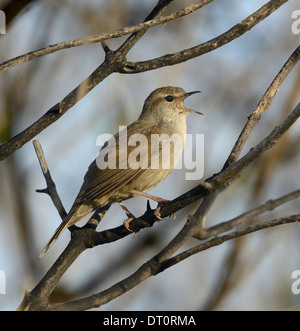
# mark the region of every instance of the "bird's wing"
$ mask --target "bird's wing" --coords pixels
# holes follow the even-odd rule
[[[141,176],[147,169],[150,165],[150,157],[151,149],[149,143],[152,134],[159,134],[159,125],[136,121],[127,128],[127,143],[124,143],[124,138],[126,139],[120,132],[113,137],[103,146],[95,160],[90,165],[84,178],[84,182],[82,186],[75,202],[76,205],[92,201],[105,195],[110,195],[130,181],[134,180]],[[122,162],[126,161],[128,157],[131,157],[134,164],[134,157],[137,156],[137,160],[139,155],[148,155],[147,164],[144,165],[144,168],[138,167],[133,169],[128,161],[129,165],[125,162],[126,167],[122,166]],[[142,143],[137,146],[128,146],[128,140],[131,145],[140,138],[142,142],[144,141],[143,135],[148,143]],[[138,155],[136,155],[134,151],[136,148]],[[138,136],[134,136],[135,132],[139,134]],[[116,149],[116,154],[114,154],[114,149]],[[119,165],[124,168],[119,169]],[[114,160],[114,156],[116,156],[116,160]]]

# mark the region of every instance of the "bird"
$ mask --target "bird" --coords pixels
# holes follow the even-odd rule
[[[186,131],[186,118],[189,113],[203,114],[198,111],[184,107],[183,101],[188,97],[201,91],[186,92],[183,88],[170,86],[156,88],[146,99],[140,115],[137,120],[107,140],[99,152],[97,157],[89,166],[78,194],[69,212],[58,227],[54,234],[41,252],[40,257],[44,255],[53,244],[60,236],[64,230],[74,224],[93,211],[116,202],[124,209],[129,218],[122,223],[129,229],[129,223],[133,216],[121,202],[138,195],[154,200],[160,205],[164,204],[167,200],[147,194],[146,192],[157,186],[161,182],[172,172],[183,151]],[[168,159],[163,160],[162,153],[162,140],[172,137],[173,144],[170,144]]]

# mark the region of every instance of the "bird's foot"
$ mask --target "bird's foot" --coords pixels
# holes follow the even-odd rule
[[[162,204],[158,204],[157,208],[154,210],[154,214],[156,218],[160,221],[164,219],[161,217],[160,210],[162,205],[166,203],[166,202]],[[171,214],[173,215],[173,219],[175,222],[176,217],[176,213]],[[167,200],[166,200],[167,202],[169,201]]]
[[[130,228],[129,226],[130,222],[134,219],[133,218],[129,218],[125,220],[124,219],[123,224],[128,231],[133,232]]]
[[[162,205],[167,203],[170,201],[165,199],[164,199],[141,191],[135,190],[131,190],[130,192],[134,194],[142,196],[152,200],[158,203],[158,205]]]
[[[161,206],[169,202],[170,200],[165,199],[152,195],[149,194],[141,191],[135,190],[131,190],[131,193],[133,193],[137,195],[140,195],[147,198],[152,200],[158,203],[158,205],[154,212],[154,216],[155,215],[157,219],[162,220],[164,219],[161,217],[160,210]],[[173,218],[175,221],[176,217],[176,213],[173,213]]]
[[[164,219],[161,217],[160,210],[161,206],[159,204],[158,206],[154,211],[154,213],[153,213],[156,218],[160,221]]]

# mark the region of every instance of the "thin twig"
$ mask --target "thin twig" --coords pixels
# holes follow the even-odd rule
[[[99,306],[110,301],[131,289],[149,277],[158,273],[177,262],[171,256],[193,235],[197,233],[197,223],[191,216],[188,221],[178,235],[163,249],[157,255],[147,262],[142,265],[137,271],[125,279],[102,292],[83,299],[65,303],[57,304],[53,304],[48,301],[49,296],[62,276],[70,266],[83,251],[89,248],[108,242],[102,232],[102,242],[99,241],[98,233],[94,229],[88,228],[84,228],[74,232],[68,246],[39,283],[31,292],[27,292],[20,307],[22,309],[75,310],[81,310]],[[238,161],[234,162],[224,169],[218,174],[213,176],[197,187],[186,194],[161,207],[161,213],[162,217],[169,215],[180,209],[184,206],[204,196],[225,188],[238,175],[264,153],[268,149],[275,145],[277,141],[290,127],[300,115],[300,103],[287,118],[277,127],[262,141]],[[107,52],[105,62],[110,70],[120,70],[120,66],[125,64],[125,53],[111,52]],[[234,232],[235,235],[244,235],[263,228],[291,222],[299,221],[299,215],[295,215],[284,219],[274,220],[264,225],[257,225],[256,228],[247,229],[238,232]],[[213,246],[234,238],[234,234],[230,234],[225,238],[215,238],[206,243],[199,245],[191,251],[182,256],[178,255],[182,259],[189,256],[195,252],[207,249]],[[265,6],[274,4],[278,6],[286,1],[272,0]],[[133,44],[137,41],[140,31],[137,35],[127,39]],[[64,112],[65,108],[58,107],[59,112]],[[87,82],[88,87],[96,82]],[[124,236],[128,235],[128,231],[123,233]],[[122,47],[127,50],[123,43]],[[130,223],[134,225],[135,220]],[[99,79],[95,76],[95,80]],[[158,3],[163,3],[162,0]]]
[[[260,100],[257,106],[252,113],[248,118],[248,120],[240,134],[232,150],[223,167],[225,169],[236,161],[237,161],[244,146],[252,131],[255,126],[259,121],[263,113],[268,110],[270,106],[272,101],[284,80],[298,62],[300,59],[300,46],[296,48],[296,49],[282,67]],[[205,237],[205,228],[206,216],[210,208],[214,202],[220,192],[221,191],[217,191],[210,195],[206,196],[203,200],[198,208],[194,214],[193,217],[198,220],[199,228]]]
[[[38,134],[57,120],[63,115],[85,96],[95,87],[107,77],[113,73],[119,71],[119,67],[126,61],[126,56],[130,49],[142,36],[147,30],[142,30],[128,37],[126,41],[114,52],[108,52],[103,63],[89,76],[75,88],[61,101],[52,107],[39,119],[27,128],[6,142],[0,145],[0,160],[3,160],[16,150],[20,148]],[[154,8],[147,18],[150,19],[161,14],[164,10],[173,0],[160,0],[158,4]]]
[[[247,222],[253,218],[265,212],[273,210],[279,206],[300,197],[300,189],[290,193],[277,199],[268,201],[258,207],[244,213],[228,221],[220,223],[205,230],[205,237],[201,236],[199,239],[203,240],[220,234],[231,230],[239,225]]]
[[[93,243],[90,239],[90,234],[95,232],[94,228],[88,227],[77,231],[73,231],[70,243],[43,278],[31,292],[26,291],[23,299],[18,309],[21,310],[33,310],[50,309],[51,303],[48,302],[49,296],[62,276],[70,266],[85,249],[93,247]],[[160,15],[172,0],[160,0],[148,17],[148,19]],[[107,75],[107,73],[100,70],[104,67],[111,72],[115,69],[112,60],[111,53],[107,53],[105,61],[94,73],[96,75],[97,70],[100,75]],[[89,86],[91,84],[96,84],[96,82],[89,82],[89,80],[93,81],[93,80],[97,81],[99,78],[90,76],[84,83]],[[133,39],[129,37],[128,42],[136,41],[142,35],[135,35]],[[124,57],[126,54],[121,54],[117,52],[113,52],[120,62],[120,56]],[[56,110],[60,113],[67,110],[63,109],[59,103]],[[126,41],[121,47],[125,50]],[[77,90],[82,85],[81,83]],[[126,230],[128,235],[129,230]]]
[[[38,139],[35,139],[33,142],[34,147],[41,167],[47,186],[45,189],[40,189],[36,190],[36,192],[41,193],[45,193],[49,195],[58,212],[62,219],[67,215],[67,214],[62,203],[60,198],[57,192],[55,183],[52,178],[42,149],[41,145]]]
[[[298,62],[300,59],[300,46],[298,46],[285,63],[269,87],[260,100],[257,106],[253,112],[248,118],[248,120],[233,148],[225,164],[224,163],[224,168],[236,161],[238,158],[246,141],[250,135],[254,127],[258,122],[264,112],[268,110],[270,106],[272,101],[284,80]]]
[[[165,66],[177,64],[183,62],[211,51],[223,45],[240,36],[257,24],[273,12],[288,0],[271,0],[257,11],[225,33],[218,37],[208,42],[181,52],[164,56],[160,58],[142,62],[126,62],[126,56],[129,50],[128,45],[124,44],[116,51],[111,54],[111,56],[107,56],[105,61],[85,80],[72,91],[60,102],[55,105],[49,110],[38,120],[23,131],[6,142],[0,145],[0,160],[3,160],[16,150],[20,148],[39,133],[57,120],[79,101],[103,80],[114,72],[125,73],[136,73],[159,68]],[[132,38],[140,38],[145,31],[140,29],[138,36],[128,38],[132,47],[137,40]]]
[[[267,150],[275,145],[280,138],[300,116],[300,102],[289,115],[279,126],[275,127],[267,137],[253,148],[241,159],[219,173],[206,180],[206,185],[211,187],[211,193],[218,191],[228,185],[246,168],[262,155]],[[207,238],[207,234],[206,229],[200,229],[198,220],[191,215],[182,230],[173,239],[159,254],[159,261],[165,260],[175,253],[189,237]],[[190,196],[198,195],[198,199],[204,196],[202,193],[201,186],[199,186],[191,191],[195,192]],[[162,216],[164,211],[164,206],[162,206],[160,211]],[[184,199],[184,195],[174,200]],[[170,208],[169,211],[176,212],[177,210]],[[197,189],[200,189],[201,194],[197,194]],[[172,201],[170,206],[172,206],[173,201]]]
[[[276,10],[289,0],[271,0],[254,13],[249,16],[226,32],[215,38],[202,44],[174,53],[165,55],[157,58],[138,62],[127,62],[123,69],[120,72],[131,74],[132,73],[139,73],[181,63],[212,51],[224,45],[241,36],[252,28]]]
[[[156,256],[144,264],[133,274],[124,280],[114,285],[110,288],[98,294],[79,300],[67,303],[57,304],[52,304],[47,301],[48,297],[61,277],[73,262],[86,248],[96,246],[92,239],[96,233],[93,229],[83,229],[74,233],[70,242],[66,249],[37,286],[31,292],[27,292],[19,309],[36,309],[61,310],[81,310],[99,306],[113,299],[129,290],[151,276],[160,272],[170,266],[179,262],[178,256],[181,260],[195,253],[220,244],[225,241],[265,228],[282,224],[299,221],[300,217],[299,215],[271,221],[265,224],[259,225],[218,238],[213,239],[207,243],[198,246],[184,253],[179,254],[176,259],[171,257],[176,250],[190,237],[194,230],[195,224],[192,219],[185,225],[182,231]],[[236,176],[237,171],[241,171],[269,148],[273,146],[276,142],[290,127],[300,115],[300,104],[298,104],[291,114],[260,143],[240,160],[226,169],[216,176],[212,178],[210,185],[218,185],[219,177],[224,180],[231,180],[230,176]],[[288,197],[282,197],[281,202],[287,201]],[[269,208],[272,204],[275,206],[277,202],[269,202]],[[224,172],[227,172],[224,178],[222,178]]]
[[[158,255],[152,258],[145,263],[135,272],[126,278],[115,284],[109,288],[101,292],[82,299],[76,300],[69,302],[51,305],[50,309],[55,310],[84,310],[102,306],[133,288],[148,278],[157,274],[195,254],[221,244],[227,241],[264,229],[285,224],[299,222],[300,220],[300,215],[294,215],[283,218],[276,219],[249,227],[241,231],[237,231],[230,234],[211,239],[209,241],[187,250],[171,258],[161,261]]]
[[[200,9],[205,5],[213,1],[214,0],[203,0],[205,1],[200,1],[177,12],[161,17],[156,18],[131,26],[116,30],[112,32],[103,33],[89,36],[55,44],[47,46],[38,50],[33,51],[19,56],[10,60],[3,62],[0,66],[0,72],[8,69],[20,64],[25,63],[40,57],[62,50],[85,45],[96,43],[107,40],[117,38],[130,34],[149,29],[149,28],[157,25],[166,23],[172,20],[188,15],[196,10]]]
[[[208,249],[212,247],[217,246],[227,241],[243,236],[247,235],[254,232],[273,227],[285,224],[292,223],[300,222],[300,214],[296,214],[298,215],[293,215],[267,221],[263,223],[250,226],[242,230],[232,232],[228,234],[221,236],[216,237],[207,241],[207,242],[203,243],[185,251],[161,263],[162,264],[162,268],[160,272],[174,265],[195,254]]]

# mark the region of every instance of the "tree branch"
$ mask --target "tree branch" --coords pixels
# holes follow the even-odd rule
[[[263,113],[268,110],[270,106],[272,101],[284,80],[300,59],[300,46],[296,48],[296,49],[282,67],[271,84],[262,97],[259,102],[256,108],[248,118],[248,120],[240,134],[234,146],[223,167],[225,169],[232,164],[237,161],[240,154],[255,125],[258,123]],[[214,202],[220,192],[221,191],[217,191],[210,195],[205,197],[197,210],[194,214],[193,217],[197,219],[199,224],[199,228],[202,236],[205,236],[205,230],[206,216],[210,208]]]
[[[128,277],[119,282],[107,289],[101,292],[85,298],[65,303],[55,304],[50,307],[51,310],[70,310],[74,311],[79,310],[85,310],[102,306],[107,303],[130,290],[148,278],[157,274],[195,254],[221,244],[227,241],[264,229],[284,224],[299,222],[300,220],[300,215],[293,215],[284,218],[276,219],[260,224],[248,227],[241,231],[237,231],[230,234],[214,238],[204,243],[183,252],[169,259],[161,260],[161,255],[160,253],[149,260],[145,263],[135,272]]]
[[[257,216],[268,211],[274,210],[277,207],[290,201],[300,197],[300,189],[290,193],[284,196],[274,200],[270,200],[266,202],[258,207],[244,213],[228,221],[220,223],[205,230],[205,234],[201,236],[193,236],[201,240],[204,240],[209,238],[231,230],[241,224],[247,222]]]
[[[63,115],[103,80],[111,74],[118,71],[121,63],[125,62],[127,53],[134,44],[145,32],[145,30],[137,32],[138,34],[131,35],[117,51],[113,52],[107,52],[104,62],[87,78],[74,89],[60,102],[55,105],[49,110],[39,119],[26,129],[6,142],[0,145],[0,160],[3,160],[16,150],[20,148],[39,133],[57,120]],[[148,17],[149,20],[153,16],[158,15],[174,0],[160,0]],[[128,42],[130,46],[126,46]]]
[[[291,113],[279,126],[275,127],[272,131],[266,138],[253,148],[241,159],[219,173],[211,177],[197,187],[191,190],[187,193],[179,197],[167,204],[169,207],[162,206],[160,211],[162,216],[164,217],[165,208],[168,208],[168,212],[174,213],[178,202],[183,205],[187,200],[191,203],[205,196],[202,185],[205,183],[206,194],[210,194],[220,190],[227,186],[248,166],[257,159],[268,149],[274,146],[280,138],[300,116],[300,102]],[[207,230],[199,227],[199,220],[192,216],[190,216],[184,227],[178,234],[159,255],[160,261],[165,260],[175,253],[189,237],[207,238]]]
[[[17,65],[28,62],[37,58],[62,50],[85,45],[96,43],[107,40],[112,39],[119,38],[123,36],[141,31],[145,31],[151,27],[161,24],[163,24],[175,19],[186,16],[195,11],[201,8],[205,5],[213,1],[214,0],[203,0],[205,1],[200,1],[179,11],[165,16],[152,19],[145,20],[145,22],[137,24],[133,26],[126,27],[110,32],[98,34],[72,40],[51,45],[45,47],[19,56],[10,60],[3,62],[0,66],[0,72],[11,68]],[[161,3],[165,6],[165,1]]]
[[[129,74],[134,73],[139,73],[181,63],[189,60],[212,51],[224,45],[241,36],[252,28],[289,0],[271,0],[255,12],[223,34],[209,41],[194,47],[175,53],[162,56],[161,57],[145,61],[137,62],[126,62],[126,64],[120,72]]]
[[[23,300],[19,308],[20,310],[31,309],[44,309],[48,310],[69,309],[76,309],[76,304],[71,303],[67,303],[59,305],[50,303],[47,299],[59,280],[65,272],[76,259],[85,249],[109,242],[113,241],[110,233],[122,232],[123,237],[131,233],[123,226],[117,228],[97,233],[94,229],[87,227],[72,232],[71,240],[65,250],[35,288],[30,293],[26,292]],[[188,221],[183,228],[167,246],[147,264],[145,264],[135,273],[123,283],[119,283],[107,290],[101,293],[100,299],[98,294],[78,301],[81,309],[86,309],[98,306],[109,301],[116,296],[122,294],[150,276],[160,272],[160,263],[168,259],[192,236],[199,235],[199,227],[197,222],[193,217],[189,217]],[[216,175],[210,178],[196,188],[203,187],[210,187],[211,193],[215,190],[219,189],[221,184],[223,188],[246,167],[260,156],[265,151],[275,145],[277,141],[290,127],[300,115],[300,102],[287,118],[268,135],[265,139],[252,149],[241,159]],[[264,207],[260,207],[255,211],[251,211],[252,214],[259,211],[262,212],[266,207],[273,208],[299,195],[298,190],[290,195],[281,198],[276,202],[267,202]],[[180,200],[180,197],[167,204],[171,214],[174,213],[173,206],[173,202],[178,207],[177,201]],[[228,224],[221,225],[218,231],[228,230]],[[132,221],[134,229],[140,220],[140,218]],[[164,210],[166,206],[161,206],[161,215]],[[216,235],[216,228],[211,232]],[[188,196],[195,189],[188,192]],[[237,221],[233,219],[232,224]],[[144,224],[140,223],[142,229]],[[112,290],[114,295],[110,294]],[[89,307],[85,308],[87,303]],[[106,298],[104,294],[108,295]]]
[[[12,138],[6,142],[0,145],[0,160],[3,160],[11,154],[33,138],[39,133],[52,124],[57,120],[63,115],[79,101],[89,92],[109,75],[114,72],[114,63],[110,60],[105,60],[92,74],[74,89],[61,101],[48,110],[43,116],[23,131]]]
[[[224,168],[236,161],[238,158],[246,141],[249,137],[254,127],[258,122],[264,112],[268,110],[270,106],[272,101],[284,80],[300,59],[300,46],[298,46],[285,63],[279,72],[276,76],[271,84],[260,100],[257,106],[253,112],[248,118],[248,120],[240,135],[233,148],[225,164],[224,163]]]
[[[59,196],[56,189],[56,186],[52,178],[46,162],[42,148],[39,141],[36,138],[33,142],[34,147],[41,167],[47,186],[46,189],[42,189],[36,190],[36,192],[41,193],[45,193],[49,195],[50,196],[53,203],[62,219],[67,215],[63,205]]]
[[[161,205],[160,213],[163,218],[176,212],[186,206],[210,194],[223,189],[229,185],[231,181],[235,178],[246,168],[253,162],[259,158],[264,152],[274,146],[280,138],[300,116],[300,102],[281,124],[273,129],[269,135],[253,148],[239,160],[217,174],[210,177],[196,187],[178,197],[162,206]],[[133,229],[134,221],[130,222],[130,228]]]
[[[300,216],[296,215],[274,220],[250,227],[241,231],[236,231],[218,238],[214,238],[173,257],[174,253],[193,235],[202,240],[225,232],[253,217],[293,199],[300,195],[299,190],[278,199],[268,202],[229,221],[221,223],[214,227],[199,230],[199,220],[195,216],[190,216],[182,229],[173,240],[155,256],[143,265],[133,274],[102,292],[83,299],[65,303],[55,304],[49,302],[49,296],[64,273],[82,252],[88,248],[114,241],[124,237],[131,233],[123,226],[97,233],[94,228],[87,226],[72,232],[71,239],[67,247],[35,288],[30,292],[26,292],[19,309],[24,310],[28,309],[33,310],[82,310],[97,307],[112,300],[136,286],[149,277],[156,274],[196,253],[243,235],[269,227],[299,221]],[[254,117],[249,123],[249,119],[239,139],[240,141],[232,151],[223,168],[218,174],[212,176],[193,189],[161,207],[160,213],[163,218],[204,197],[218,193],[232,183],[241,172],[261,156],[264,152],[272,147],[300,116],[300,102],[292,112],[259,143],[241,158],[237,160],[244,145],[255,123],[260,117]],[[107,70],[120,72],[121,68],[128,64],[125,57],[128,51],[137,41],[145,31],[140,31],[126,39],[129,44],[124,43],[117,51],[112,52],[103,43],[106,54],[106,59],[102,65],[107,66]],[[278,88],[288,73],[299,59],[299,48],[297,48],[273,82],[263,97],[253,114],[260,115],[269,108],[271,101],[275,95]],[[243,21],[245,25],[240,26],[241,30],[232,28],[237,33],[249,28],[253,21],[258,20],[256,24],[262,19],[272,12],[286,1],[272,0],[255,13]],[[145,227],[152,226],[156,220],[151,210],[147,210],[144,215],[130,223],[130,229],[136,232]],[[166,5],[169,1],[160,0],[158,5]],[[206,213],[204,206],[202,206],[203,217]],[[207,211],[211,205],[206,203]],[[99,79],[96,74],[95,81]],[[93,83],[87,82],[88,86]]]
[[[185,251],[161,263],[161,269],[158,271],[161,272],[170,267],[197,253],[219,245],[227,241],[235,239],[249,234],[254,232],[273,227],[277,226],[291,223],[300,222],[300,214],[296,215],[293,215],[280,218],[265,222],[261,224],[257,224],[246,228],[242,230],[232,232],[226,235],[216,237],[207,241],[207,242],[203,243]]]
[[[126,62],[126,55],[136,42],[146,31],[146,27],[135,34],[131,35],[121,47],[116,51],[110,53],[110,56],[106,56],[105,60],[92,74],[72,91],[60,102],[54,106],[48,111],[38,120],[22,132],[18,134],[6,142],[0,145],[0,160],[3,160],[16,150],[20,148],[31,139],[57,120],[102,81],[107,77],[114,72],[125,73],[136,73],[156,69],[163,66],[174,65],[203,54],[213,50],[239,37],[277,9],[288,0],[272,0],[262,7],[256,12],[234,27],[225,33],[211,41],[184,51],[148,61],[142,62]],[[170,0],[160,0],[157,6],[164,8],[172,1]],[[204,1],[196,5],[202,6],[210,1]],[[156,8],[152,11],[156,15],[160,14]],[[151,13],[146,19],[152,19]]]

